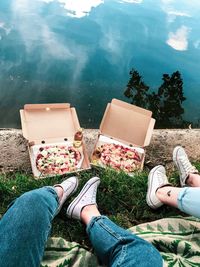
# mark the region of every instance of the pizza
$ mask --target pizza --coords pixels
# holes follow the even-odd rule
[[[77,170],[79,164],[82,158],[81,152],[77,149],[72,146],[63,146],[54,145],[50,146],[44,146],[39,148],[38,153],[36,157],[36,166],[39,171],[43,174],[64,174],[64,173],[73,171]]]
[[[92,156],[93,162],[101,165],[106,166],[113,168],[117,170],[122,170],[126,172],[130,173],[140,168],[142,159],[141,155],[135,150],[135,149],[122,146],[122,145],[110,143],[106,143],[101,145],[97,147]]]

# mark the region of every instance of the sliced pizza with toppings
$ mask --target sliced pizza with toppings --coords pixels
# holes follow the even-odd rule
[[[63,174],[67,172],[69,172],[76,171],[80,162],[82,158],[81,152],[77,149],[72,146],[62,146],[55,145],[51,146],[46,146],[40,147],[38,153],[36,157],[36,166],[39,171],[43,174]]]
[[[122,145],[110,143],[108,143],[97,147],[93,154],[93,162],[95,162],[98,164],[108,166],[113,168],[117,170],[122,170],[126,172],[130,173],[140,168],[142,158],[138,152],[134,149],[122,146]]]

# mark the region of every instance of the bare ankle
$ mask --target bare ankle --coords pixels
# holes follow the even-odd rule
[[[59,200],[60,201],[61,201],[63,194],[63,188],[60,186],[56,186],[54,187],[57,193]]]
[[[172,186],[164,186],[160,188],[158,188],[157,192],[156,190],[156,195],[160,200],[160,196],[161,197],[165,194],[169,195],[169,191],[171,191]]]
[[[179,192],[183,189],[182,188],[178,188],[170,186],[166,186],[166,187],[159,188],[156,193],[156,195],[158,198],[163,204],[167,204],[168,205],[177,207],[177,200]]]
[[[192,187],[200,187],[200,175],[196,173],[190,173],[186,181],[186,184]]]
[[[93,205],[89,205],[84,207],[81,212],[81,215],[80,216],[82,221],[87,225],[89,223],[93,216],[94,217],[99,216],[101,215],[97,208],[97,207],[94,203]]]

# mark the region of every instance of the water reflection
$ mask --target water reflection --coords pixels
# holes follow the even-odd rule
[[[200,108],[198,104],[200,82],[199,77],[200,72],[198,67],[200,42],[199,18],[200,4],[198,0],[189,1],[183,0],[161,0],[157,1],[127,0],[78,0],[39,0],[30,2],[29,0],[1,0],[0,5],[0,110],[1,114],[0,127],[20,127],[18,111],[25,103],[64,102],[69,102],[76,106],[80,120],[84,127],[98,127],[103,112],[107,102],[114,97],[124,99],[123,92],[129,77],[129,70],[133,67],[139,70],[149,85],[154,89],[160,84],[160,80],[163,73],[171,73],[177,70],[181,72],[184,82],[185,94],[187,98],[185,102],[186,116],[189,120],[196,120],[200,118]],[[193,115],[189,112],[193,108]]]

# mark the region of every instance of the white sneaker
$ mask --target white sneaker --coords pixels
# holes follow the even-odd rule
[[[151,170],[148,177],[148,189],[146,197],[147,204],[153,209],[156,209],[162,206],[163,204],[158,198],[156,195],[156,191],[160,188],[166,185],[172,186],[169,184],[165,169],[162,165],[158,165]]]
[[[83,208],[88,205],[96,204],[96,198],[97,188],[100,183],[100,178],[98,177],[93,177],[86,183],[79,194],[71,203],[68,207],[67,210],[66,214],[67,212],[68,217],[81,220],[80,219],[80,215]]]
[[[72,177],[71,177],[65,180],[60,184],[57,184],[53,186],[56,187],[61,187],[63,190],[63,195],[61,200],[60,201],[56,214],[58,214],[60,211],[63,205],[67,198],[68,198],[77,190],[78,186],[78,178],[74,176]]]
[[[191,164],[185,151],[181,146],[178,146],[174,148],[173,153],[173,160],[179,171],[180,178],[180,182],[181,186],[185,186],[186,185],[186,181],[190,173],[198,173],[198,170]]]

